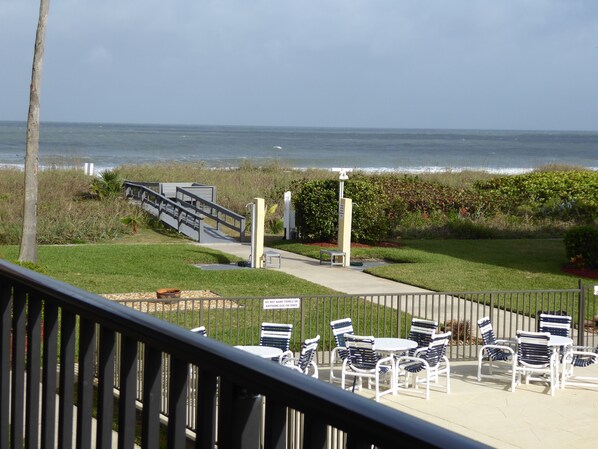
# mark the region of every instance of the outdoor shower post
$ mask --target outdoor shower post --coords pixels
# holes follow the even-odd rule
[[[252,212],[252,224],[251,231],[252,229],[251,244],[251,268],[262,268],[262,263],[264,251],[264,232],[265,210],[265,201],[261,198],[254,198]]]

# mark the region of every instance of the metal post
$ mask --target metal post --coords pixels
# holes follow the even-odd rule
[[[585,337],[584,333],[585,327],[585,292],[582,280],[580,278],[578,282],[579,288],[579,293],[578,316],[578,326],[577,345],[581,346],[585,346]]]

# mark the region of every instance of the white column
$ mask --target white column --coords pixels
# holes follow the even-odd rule
[[[339,250],[345,253],[345,267],[350,266],[351,240],[352,207],[352,200],[349,198],[342,198],[340,203],[339,214],[338,239]]]
[[[252,253],[251,268],[263,268],[264,238],[265,206],[265,200],[261,198],[254,198],[253,201],[254,205],[253,209],[252,226],[252,248],[251,255]]]

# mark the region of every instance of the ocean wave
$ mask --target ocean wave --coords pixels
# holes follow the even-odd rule
[[[360,172],[372,174],[432,174],[474,172],[482,172],[499,175],[516,175],[530,173],[536,168],[509,167],[477,167],[473,166],[455,167],[431,166],[415,166],[411,167],[392,168],[382,167],[353,167],[353,172]],[[78,169],[85,170],[84,164],[78,165],[46,165],[40,164],[39,170],[60,169]],[[93,170],[93,174],[99,174],[103,172],[113,170],[119,167],[106,165],[107,166],[96,165]],[[4,163],[0,163],[0,169],[15,169],[24,170],[24,164]],[[235,170],[240,167],[231,165],[229,166],[205,167],[212,170]],[[289,167],[289,169],[301,171],[316,169],[329,170],[329,169],[318,167]],[[598,171],[598,167],[584,167],[593,171]],[[155,165],[159,165],[158,161]]]

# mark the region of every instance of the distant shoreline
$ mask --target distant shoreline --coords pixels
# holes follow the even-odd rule
[[[478,167],[445,167],[433,166],[431,167],[408,167],[403,169],[389,168],[351,168],[356,172],[360,172],[370,174],[444,174],[468,172],[475,172],[486,173],[496,175],[519,175],[529,173],[542,168],[543,166],[532,168],[500,168]],[[85,164],[40,164],[40,170],[55,169],[80,169],[84,171]],[[93,170],[93,174],[97,174],[118,168],[118,166],[94,166]],[[5,169],[15,169],[24,170],[24,164],[4,164],[0,163],[0,170]],[[285,169],[301,171],[312,170],[316,170],[329,171],[329,169],[318,167],[302,168],[304,167],[283,167]],[[234,170],[239,168],[239,166],[232,166],[228,167],[206,167],[212,170]],[[150,163],[126,164],[132,166],[138,165],[141,166],[151,165],[160,166],[163,162],[148,162]],[[579,167],[591,171],[598,171],[598,167]],[[172,161],[175,163],[184,163],[179,161]],[[557,164],[565,166],[568,164]],[[571,164],[570,167],[577,167]]]

